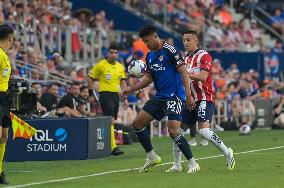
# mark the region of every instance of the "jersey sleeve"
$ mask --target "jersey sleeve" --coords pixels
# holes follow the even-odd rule
[[[203,55],[200,61],[200,70],[204,70],[209,72],[210,74],[212,71],[212,57],[208,54],[204,54],[206,55]]]
[[[171,47],[166,49],[168,50],[170,56],[170,60],[176,67],[176,68],[182,65],[186,65],[185,64],[182,54],[176,49],[177,48]]]
[[[121,64],[121,75],[120,76],[122,80],[126,79],[124,66]]]
[[[95,79],[99,76],[100,72],[100,63],[97,63],[99,64],[94,65],[90,71],[89,73],[89,77],[92,77],[90,78]]]
[[[145,72],[148,73],[150,73],[149,64],[149,54],[148,52],[145,59],[146,61],[146,68]]]

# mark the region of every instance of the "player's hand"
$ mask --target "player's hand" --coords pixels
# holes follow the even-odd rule
[[[130,89],[128,88],[126,89],[122,89],[120,93],[121,96],[125,98],[126,98],[129,93],[130,93]]]
[[[124,98],[123,105],[123,109],[126,110],[127,110],[129,106],[127,98]]]
[[[186,99],[187,110],[188,108],[191,112],[195,107],[195,102],[192,96],[188,97]]]

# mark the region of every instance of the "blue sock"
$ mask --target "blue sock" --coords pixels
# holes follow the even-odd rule
[[[153,151],[153,149],[150,139],[150,135],[148,130],[145,126],[145,128],[138,130],[135,129],[135,132],[141,144],[146,152],[147,153],[151,151],[152,149]]]
[[[188,160],[192,158],[193,157],[192,154],[191,150],[187,141],[182,135],[183,134],[179,134],[174,138],[172,138],[174,142],[175,142],[182,152],[186,158]]]

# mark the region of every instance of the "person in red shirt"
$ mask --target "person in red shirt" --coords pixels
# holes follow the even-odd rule
[[[192,111],[186,109],[183,114],[183,123],[188,127],[197,125],[196,124],[198,121],[198,127],[200,135],[207,140],[212,142],[219,150],[223,152],[225,157],[227,161],[227,167],[229,170],[233,170],[235,165],[235,161],[233,155],[233,150],[227,147],[221,139],[210,129],[210,125],[212,118],[214,110],[215,98],[215,93],[213,89],[212,72],[212,58],[209,53],[204,50],[198,49],[198,34],[194,31],[186,31],[183,35],[183,40],[184,46],[188,54],[185,58],[185,62],[187,67],[189,77],[191,81],[191,93],[196,105]],[[181,163],[181,153],[176,145],[173,145],[174,161],[173,166],[166,172],[180,171],[182,170]]]

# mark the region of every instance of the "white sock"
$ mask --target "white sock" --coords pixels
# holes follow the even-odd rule
[[[208,140],[209,141],[210,141],[216,146],[226,155],[228,154],[228,149],[223,142],[217,135],[217,134],[212,131],[211,129],[207,128],[203,128],[199,130],[201,136]]]
[[[181,167],[181,155],[182,153],[177,145],[173,142],[173,151],[174,161],[174,165],[177,167]]]
[[[192,158],[188,160],[188,164],[192,166],[196,164],[196,162],[193,156]]]
[[[151,151],[147,153],[147,158],[150,159],[154,159],[156,156],[156,154],[153,148]]]

